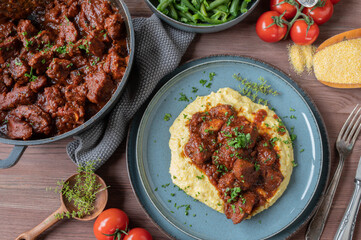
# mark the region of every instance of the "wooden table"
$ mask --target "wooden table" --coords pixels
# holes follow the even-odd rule
[[[0,170],[0,239],[6,240],[13,239],[21,233],[33,227],[40,222],[59,206],[59,196],[54,193],[45,191],[46,187],[54,186],[57,180],[65,179],[76,171],[76,167],[69,159],[64,148],[71,139],[66,139],[52,144],[29,147],[18,164],[10,169]],[[334,89],[323,85],[316,80],[313,74],[299,76],[294,73],[289,65],[286,46],[292,42],[288,40],[273,44],[262,42],[255,33],[255,22],[259,15],[268,9],[268,0],[264,0],[253,14],[243,22],[228,30],[218,33],[197,35],[183,58],[183,62],[212,54],[225,54],[246,55],[261,59],[278,67],[287,73],[310,94],[324,118],[332,148],[332,174],[338,162],[334,146],[337,135],[342,125],[355,104],[361,102],[360,90]],[[111,187],[109,190],[110,196],[107,208],[116,207],[122,209],[129,215],[132,227],[143,227],[149,230],[155,239],[168,239],[167,235],[157,228],[148,217],[137,201],[130,184],[126,169],[125,140],[112,157],[98,172]],[[353,191],[354,185],[353,181],[358,161],[361,154],[361,140],[359,140],[346,163],[322,239],[332,239],[342,217]],[[329,22],[320,27],[321,33],[316,45],[337,33],[361,27],[361,6],[358,0],[342,0],[335,7],[334,15]],[[56,225],[41,235],[40,239],[68,240],[94,239],[92,227],[93,222],[82,222],[74,220],[67,220]],[[125,0],[133,17],[147,17],[152,14],[143,0]],[[0,158],[5,158],[11,150],[12,146],[0,144]],[[361,239],[361,222],[359,219],[353,239]],[[303,239],[306,231],[304,227],[291,239]]]

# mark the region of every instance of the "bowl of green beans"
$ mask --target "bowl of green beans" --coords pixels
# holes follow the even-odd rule
[[[241,21],[252,12],[260,0],[145,0],[148,5],[151,9],[158,17],[172,26],[179,29],[190,32],[203,33],[208,33],[222,31],[235,25]]]

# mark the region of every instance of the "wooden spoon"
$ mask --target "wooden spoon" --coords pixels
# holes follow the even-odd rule
[[[357,29],[356,29],[341,33],[330,38],[325,41],[316,49],[316,53],[324,49],[325,48],[337,43],[347,40],[359,38],[361,37],[361,28]],[[361,83],[355,83],[351,84],[343,83],[337,83],[324,81],[320,79],[318,79],[320,82],[328,86],[338,88],[361,88]]]
[[[54,224],[60,220],[56,216],[55,218],[56,214],[60,214],[68,211],[71,212],[74,210],[77,211],[76,207],[72,204],[60,193],[61,204],[60,208],[54,212],[42,222],[38,225],[32,229],[18,236],[15,240],[35,240],[37,236],[38,236]],[[97,182],[101,184],[100,189],[105,189],[98,193],[95,202],[94,210],[92,211],[90,215],[87,215],[81,218],[75,217],[75,219],[83,221],[91,220],[97,217],[104,209],[106,205],[108,198],[108,194],[107,187],[103,179],[99,177],[99,176],[95,174],[97,178]],[[75,177],[79,174],[75,174],[66,180],[69,184],[70,187],[74,185],[76,181]]]

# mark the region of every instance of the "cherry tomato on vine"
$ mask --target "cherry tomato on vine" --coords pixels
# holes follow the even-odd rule
[[[332,4],[336,5],[334,4],[336,4],[341,0],[331,0]]]
[[[308,30],[308,25],[304,19],[300,19],[296,21],[295,22],[291,28],[290,32],[290,36],[293,41],[294,42],[299,45],[309,45],[313,43],[317,38],[319,34],[319,28],[317,24],[313,23]]]
[[[104,211],[99,215],[94,224],[93,228],[94,234],[97,240],[105,240],[122,239],[126,232],[129,225],[129,219],[126,213],[119,209],[115,208],[111,208]]]
[[[256,31],[258,35],[263,41],[268,42],[276,42],[281,40],[285,35],[287,31],[287,25],[281,22],[280,14],[276,11],[269,11],[264,13],[259,17],[259,18],[256,25]],[[285,20],[284,18],[281,19]]]
[[[333,5],[331,1],[329,0],[319,0],[315,7],[309,8],[304,8],[304,10],[302,12],[307,15],[311,16],[317,25],[321,25],[325,23],[332,17],[333,13]]]
[[[284,17],[287,19],[291,19],[296,15],[297,11],[297,10],[296,6],[287,2],[284,1],[286,0],[271,0],[270,2],[271,10],[276,11],[281,14],[283,14],[285,11]],[[299,4],[295,1],[297,0],[291,0],[289,1],[295,4]]]
[[[124,240],[152,240],[152,237],[150,233],[146,230],[142,228],[133,228],[127,233],[129,234],[124,237]]]

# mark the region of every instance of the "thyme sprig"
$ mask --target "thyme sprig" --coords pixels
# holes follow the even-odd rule
[[[269,104],[268,100],[262,99],[264,98],[259,97],[259,93],[260,93],[266,96],[267,95],[271,95],[276,96],[280,94],[277,90],[275,90],[270,86],[272,85],[267,84],[267,80],[266,80],[262,77],[259,78],[259,83],[250,81],[246,80],[248,79],[243,78],[238,74],[234,74],[232,77],[241,82],[241,85],[238,87],[241,89],[240,92],[241,94],[246,96],[250,98],[254,102],[268,106]]]
[[[70,185],[68,181],[61,180],[57,182],[57,187],[53,188],[49,188],[46,190],[54,190],[54,192],[59,193],[70,203],[76,208],[76,210],[56,214],[55,217],[59,219],[63,219],[65,217],[70,218],[74,218],[76,217],[81,218],[87,215],[90,215],[94,208],[96,198],[98,193],[105,190],[109,186],[101,188],[102,185],[97,181],[97,177],[94,173],[94,168],[96,161],[92,161],[82,166],[78,167],[77,171],[78,173],[75,177],[75,183]]]

